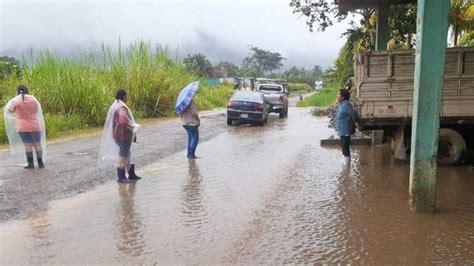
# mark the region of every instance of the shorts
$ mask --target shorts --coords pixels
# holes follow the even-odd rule
[[[36,144],[41,142],[41,132],[37,131],[38,132],[18,132],[19,135],[24,145],[25,144]]]
[[[130,153],[131,143],[132,142],[127,142],[117,141],[116,144],[118,145],[119,149],[119,155],[122,157],[128,157]]]

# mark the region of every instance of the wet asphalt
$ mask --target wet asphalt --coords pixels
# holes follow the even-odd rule
[[[73,196],[84,192],[106,182],[117,179],[115,169],[111,168],[102,171],[97,168],[97,159],[100,142],[100,136],[84,138],[48,145],[48,159],[45,169],[26,170],[22,168],[26,163],[26,158],[12,158],[8,152],[0,152],[0,197],[2,203],[0,207],[0,222],[12,219],[22,219],[32,214],[33,212],[47,208],[50,201]],[[138,143],[132,145],[132,161],[138,168],[180,151],[185,155],[185,150],[187,138],[186,133],[179,119],[172,119],[142,128],[138,135]],[[200,138],[202,142],[206,141],[218,135],[227,129],[224,111],[202,112],[202,125],[200,129]]]

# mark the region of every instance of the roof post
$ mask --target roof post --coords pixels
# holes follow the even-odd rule
[[[389,15],[389,7],[387,2],[385,1],[379,1],[379,3],[377,9],[376,33],[376,40],[375,49],[378,50],[386,50],[387,48],[387,44],[389,37],[388,21]]]
[[[449,0],[418,0],[417,27],[417,35],[415,57],[414,96],[413,104],[412,133],[409,189],[411,210],[419,212],[431,212],[435,211],[437,157],[439,134],[440,115],[444,73],[446,45],[447,41]]]

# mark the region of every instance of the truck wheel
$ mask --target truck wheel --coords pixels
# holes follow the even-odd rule
[[[228,118],[227,121],[227,125],[230,126],[232,125],[233,121],[233,120]]]
[[[437,160],[440,165],[451,165],[459,162],[462,158],[464,152],[467,148],[465,141],[461,134],[456,131],[452,129],[446,128],[441,128],[439,138],[438,153]]]

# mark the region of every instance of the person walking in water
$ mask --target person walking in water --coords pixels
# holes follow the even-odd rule
[[[43,117],[41,105],[35,97],[29,94],[27,86],[23,85],[19,85],[17,89],[17,96],[9,101],[5,106],[4,115],[5,125],[12,155],[26,154],[27,164],[24,168],[27,169],[34,169],[34,156],[35,154],[39,168],[45,168],[44,162],[46,155],[46,138],[45,125]]]
[[[128,183],[132,180],[137,180],[141,178],[135,174],[135,165],[130,163],[132,142],[135,138],[140,125],[136,123],[131,112],[126,104],[127,100],[127,93],[125,89],[118,89],[115,96],[115,100],[109,109],[105,123],[104,128],[98,162],[99,166],[117,162],[117,181],[120,183]],[[126,172],[128,172],[128,177],[127,179]]]
[[[337,132],[340,137],[342,152],[345,158],[346,162],[350,162],[350,141],[351,135],[355,133],[355,115],[354,110],[350,102],[350,92],[346,89],[341,89],[337,96],[337,101],[339,104],[336,118],[337,120]]]
[[[180,114],[183,125],[186,131],[188,136],[187,153],[187,158],[192,160],[200,158],[195,155],[196,150],[199,140],[199,131],[198,129],[200,125],[200,119],[198,114],[198,110],[193,99],[187,108]]]

